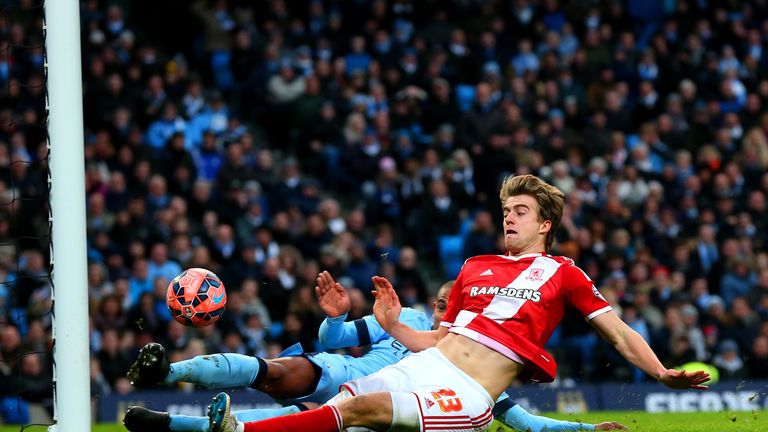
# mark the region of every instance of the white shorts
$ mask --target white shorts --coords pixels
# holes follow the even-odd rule
[[[388,366],[376,373],[344,384],[341,389],[354,395],[377,392],[389,392],[392,398],[393,408],[393,422],[390,431],[451,432],[484,431],[488,430],[493,419],[491,411],[494,402],[486,390],[469,376],[454,365],[436,348],[430,348],[419,353],[412,354],[396,364]]]

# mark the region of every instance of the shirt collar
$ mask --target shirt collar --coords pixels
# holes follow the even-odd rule
[[[542,252],[538,252],[540,253],[531,253],[519,255],[499,255],[499,256],[510,260],[517,261],[526,258],[545,256],[546,254]]]

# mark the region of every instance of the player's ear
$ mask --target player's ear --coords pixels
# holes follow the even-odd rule
[[[540,234],[544,234],[550,231],[552,226],[552,224],[551,220],[545,220],[540,223],[539,235]]]

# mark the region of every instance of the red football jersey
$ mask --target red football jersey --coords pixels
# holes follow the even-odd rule
[[[536,253],[517,256],[485,255],[470,258],[464,264],[451,291],[446,313],[440,326],[448,326],[450,332],[466,336],[493,349],[514,360],[524,359],[525,367],[522,378],[540,382],[549,382],[554,380],[557,365],[551,355],[544,350],[544,346],[563,317],[566,304],[573,306],[589,320],[612,309],[596,288],[588,276],[569,258]]]

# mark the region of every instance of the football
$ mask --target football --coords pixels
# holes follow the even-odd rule
[[[218,276],[206,269],[200,268],[190,268],[182,272],[171,280],[167,288],[166,303],[171,316],[180,323],[187,326],[204,327],[215,323],[224,312],[227,300],[225,286]]]

